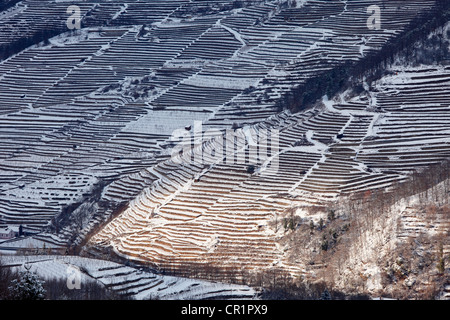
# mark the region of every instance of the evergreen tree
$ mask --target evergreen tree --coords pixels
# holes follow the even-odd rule
[[[324,226],[324,222],[322,218],[320,218],[319,223],[319,230],[322,230]]]
[[[327,289],[325,289],[323,293],[321,295],[320,300],[332,300],[331,295]]]
[[[315,227],[314,222],[312,219],[310,222],[309,228],[310,226],[310,232],[313,233]]]
[[[11,283],[10,289],[12,299],[19,300],[43,300],[45,297],[46,291],[43,286],[44,282],[37,277],[37,275],[31,272],[28,269],[24,272],[20,272],[20,276],[19,279],[14,279]]]
[[[329,209],[328,215],[328,217],[327,215],[329,221],[333,221],[334,220],[336,216],[335,215],[335,210],[331,209],[330,211]]]

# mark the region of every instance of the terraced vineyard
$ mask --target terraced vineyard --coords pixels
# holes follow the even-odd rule
[[[352,97],[340,96],[333,100],[324,99],[323,103],[307,112],[293,115],[282,113],[259,125],[259,129],[275,127],[280,129],[279,169],[274,175],[250,174],[243,165],[229,165],[222,163],[212,166],[205,171],[202,167],[182,166],[175,167],[171,160],[160,163],[147,171],[159,178],[131,202],[129,208],[91,239],[90,246],[112,246],[119,254],[154,263],[162,268],[187,265],[199,261],[218,266],[225,270],[246,270],[284,266],[296,274],[306,272],[306,261],[292,264],[284,259],[284,249],[277,245],[280,234],[270,224],[277,216],[282,217],[293,207],[320,206],[346,196],[387,187],[406,180],[409,174],[420,167],[433,165],[447,159],[450,153],[449,120],[450,114],[450,101],[445,94],[450,88],[450,68],[446,67],[393,70],[394,75],[385,77],[376,83],[371,96],[361,95]],[[305,137],[309,145],[296,145],[300,137]],[[443,233],[449,226],[444,223],[439,227]],[[439,82],[439,86],[432,86],[433,81]]]
[[[30,236],[1,243],[0,250],[19,250],[35,246],[58,249],[81,246],[86,254],[105,256],[110,248],[120,256],[149,264],[152,268],[178,271],[198,264],[213,268],[219,276],[280,267],[297,275],[309,275],[307,260],[291,262],[279,242],[278,220],[291,210],[306,219],[305,213],[295,211],[298,206],[313,207],[358,193],[390,187],[407,179],[417,169],[439,163],[449,157],[450,71],[449,66],[398,67],[359,94],[350,90],[296,113],[284,110],[281,102],[314,79],[358,64],[378,55],[415,23],[437,12],[436,1],[345,1],[206,1],[194,0],[149,1],[111,1],[92,0],[80,2],[23,0],[0,14],[0,44],[5,58],[0,65],[0,224],[21,225]],[[280,133],[270,159],[256,161],[251,170],[247,163],[221,161],[212,155],[230,145],[250,150],[249,137],[256,141],[269,132]],[[199,121],[202,125],[203,142],[172,156],[181,136],[195,134]],[[81,30],[67,31],[67,6],[77,4],[81,11]],[[381,30],[367,27],[371,4],[382,8]],[[207,164],[185,161],[189,156],[199,159],[210,157],[217,160]],[[235,142],[225,134],[231,131]]]

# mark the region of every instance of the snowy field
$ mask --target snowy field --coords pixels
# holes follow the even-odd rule
[[[42,279],[58,279],[72,283],[75,270],[79,270],[81,286],[88,282],[98,282],[119,293],[124,293],[137,300],[154,299],[219,299],[252,299],[257,297],[257,292],[250,287],[169,276],[159,275],[107,261],[73,256],[1,256],[3,264],[11,267],[16,271],[23,271],[27,268],[38,275]]]

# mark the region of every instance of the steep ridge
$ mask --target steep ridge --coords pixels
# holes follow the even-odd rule
[[[374,1],[309,1],[293,6],[290,1],[244,2],[231,5],[226,1],[218,1],[209,7],[200,1],[174,1],[143,4],[133,1],[111,5],[109,1],[87,1],[81,5],[82,29],[64,33],[12,55],[0,64],[1,139],[2,152],[1,163],[0,222],[4,224],[23,224],[28,233],[40,233],[43,229],[60,230],[65,226],[65,217],[83,202],[90,201],[106,186],[104,202],[110,202],[110,195],[119,195],[109,207],[100,206],[90,217],[93,222],[78,234],[85,234],[100,221],[112,215],[119,205],[133,199],[141,189],[155,180],[146,169],[165,159],[174,143],[170,138],[177,129],[191,126],[194,121],[202,121],[205,128],[227,129],[233,125],[251,125],[264,120],[280,111],[277,102],[286,93],[312,75],[329,71],[339,65],[357,60],[380,49],[382,45],[408,27],[410,21],[434,9],[435,1],[425,0],[412,3],[398,2],[384,3],[383,32],[367,28],[368,8]],[[30,37],[52,24],[57,32],[68,18],[65,2],[20,1],[0,18],[0,28],[18,27],[20,40]],[[23,19],[36,22],[23,29],[19,27]],[[63,234],[61,243],[67,243],[72,236]],[[12,43],[5,31],[3,43]],[[44,14],[48,19],[37,19]]]
[[[132,201],[127,209],[91,239],[88,245],[96,247],[110,246],[120,255],[155,265],[160,269],[181,268],[194,262],[228,271],[268,269],[275,266],[285,268],[298,275],[306,273],[307,260],[295,262],[286,260],[284,249],[277,244],[280,236],[279,228],[272,226],[278,215],[280,220],[292,207],[320,207],[339,198],[393,186],[407,180],[408,175],[420,168],[440,163],[449,156],[449,134],[450,100],[446,96],[450,83],[450,68],[441,66],[427,67],[393,68],[391,74],[370,85],[373,89],[360,95],[352,95],[350,90],[332,100],[324,99],[323,103],[306,112],[287,116],[283,113],[260,125],[257,130],[275,125],[280,131],[279,165],[274,175],[264,175],[262,171],[248,174],[245,164],[216,164],[198,177],[203,167],[181,165],[174,168],[173,159],[160,163],[153,169],[159,173],[159,179]],[[297,144],[302,135],[309,145]],[[432,81],[440,79],[438,86],[432,86]]]

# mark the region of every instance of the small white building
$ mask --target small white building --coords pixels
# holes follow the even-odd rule
[[[0,240],[5,240],[14,238],[16,236],[16,232],[11,228],[8,226],[3,226],[1,227],[0,228]]]

